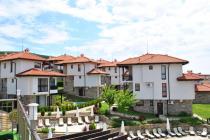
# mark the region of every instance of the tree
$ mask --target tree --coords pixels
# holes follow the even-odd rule
[[[116,98],[116,102],[118,106],[118,109],[121,110],[125,110],[132,106],[135,102],[135,98],[133,94],[127,90],[120,90],[117,95]]]
[[[102,100],[104,100],[109,106],[109,112],[111,107],[115,102],[115,96],[117,92],[112,86],[105,86],[102,91]]]

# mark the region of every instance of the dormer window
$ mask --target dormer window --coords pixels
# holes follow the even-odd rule
[[[153,65],[149,65],[149,70],[153,70]]]

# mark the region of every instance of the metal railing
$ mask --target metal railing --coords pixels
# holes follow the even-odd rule
[[[18,127],[19,135],[21,140],[41,140],[38,134],[37,133],[35,128],[31,127],[33,123],[34,122],[30,121],[26,112],[23,105],[19,99],[17,99],[17,111],[18,115],[17,113],[18,117],[17,115],[18,121]]]

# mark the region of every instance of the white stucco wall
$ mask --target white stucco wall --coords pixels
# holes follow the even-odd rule
[[[84,63],[86,64],[81,63],[77,64],[78,63],[74,64],[67,64],[67,75],[84,75],[84,69],[86,74],[88,72],[95,68],[95,64],[91,63]],[[81,71],[79,73],[78,69],[78,65],[80,64]],[[71,65],[73,65],[73,68],[71,68]],[[85,69],[84,67],[85,65]]]
[[[74,87],[85,87],[83,86],[90,87],[96,87],[101,86],[101,76],[99,75],[86,75],[86,86],[84,80],[84,75],[80,77],[82,78],[80,80],[79,76],[74,76]]]
[[[114,85],[120,85],[122,82],[122,68],[116,67],[117,69],[116,73],[115,71],[115,67],[106,67],[104,68],[107,73],[111,76],[111,84]]]
[[[166,80],[162,80],[161,77],[161,65],[153,65],[153,70],[149,70],[149,65],[134,65],[132,66],[133,80],[133,87],[134,95],[135,93],[137,99],[147,99],[152,100],[150,99],[163,100],[168,100],[169,98],[169,88],[168,86],[170,82],[170,99],[177,99],[181,100],[188,99],[194,99],[195,96],[194,87],[195,82],[191,81],[182,81],[184,82],[177,81],[177,77],[181,76],[182,74],[182,65],[180,64],[171,64],[170,67],[169,76],[170,80],[168,84],[168,64],[166,64]],[[167,97],[162,97],[162,83],[167,83]],[[135,83],[140,83],[140,91],[135,91]],[[149,82],[152,86],[147,86]]]

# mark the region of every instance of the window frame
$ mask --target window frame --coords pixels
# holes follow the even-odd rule
[[[161,78],[162,80],[166,80],[166,73],[167,69],[166,71],[166,65],[161,65]]]
[[[167,83],[162,83],[162,97],[165,98],[167,97]]]
[[[78,64],[78,72],[81,72],[81,66],[82,65]]]
[[[49,90],[49,83],[48,78],[38,78],[38,92],[48,92]],[[42,80],[47,80],[47,84],[46,81],[44,83]]]
[[[39,62],[35,62],[34,64],[34,68],[41,69],[42,68],[42,64]]]
[[[117,67],[114,68],[115,72],[116,74],[117,72]]]
[[[149,65],[149,70],[153,70],[153,65]]]
[[[140,83],[135,83],[135,91],[140,91]]]

